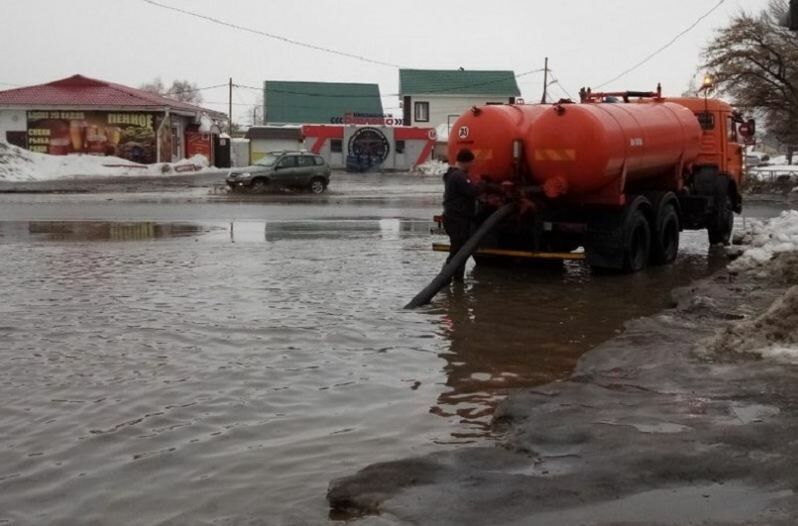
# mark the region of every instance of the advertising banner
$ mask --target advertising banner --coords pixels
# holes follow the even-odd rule
[[[196,155],[203,155],[209,162],[213,162],[212,150],[213,152],[213,146],[212,135],[198,132],[185,132],[186,150],[186,157],[190,158]]]
[[[159,124],[156,113],[127,112],[42,111],[28,111],[27,119],[28,148],[33,151],[55,155],[63,155],[78,153],[102,156],[116,156],[140,163],[152,163],[157,162],[156,131]]]

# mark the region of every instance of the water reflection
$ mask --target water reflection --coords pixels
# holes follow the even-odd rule
[[[166,238],[191,237],[206,232],[209,228],[200,224],[188,223],[124,222],[61,221],[60,221],[33,221],[29,222],[0,222],[0,236],[8,240],[59,241],[136,241]]]
[[[195,237],[199,240],[212,241],[227,239],[231,242],[275,242],[289,240],[311,240],[357,238],[378,235],[381,240],[394,241],[409,235],[429,235],[431,223],[426,221],[413,221],[394,219],[374,218],[376,219],[281,221],[235,221],[227,223],[180,223],[141,221],[137,222],[103,221],[0,221],[0,238],[9,241],[139,241],[172,238]]]
[[[708,258],[705,243],[701,254],[697,246],[688,245],[688,251],[672,266],[656,268],[636,275],[595,275],[585,266],[579,263],[524,269],[475,268],[471,276],[471,285],[464,289],[452,288],[446,291],[439,332],[449,341],[449,351],[441,355],[445,360],[446,389],[439,396],[430,411],[441,416],[456,417],[469,424],[474,435],[486,434],[496,404],[513,389],[539,385],[567,377],[582,354],[620,332],[626,320],[650,315],[670,306],[672,289],[713,273],[726,263],[725,252],[713,250]]]

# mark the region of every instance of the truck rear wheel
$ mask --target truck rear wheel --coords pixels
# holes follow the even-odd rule
[[[680,224],[678,212],[671,202],[660,207],[655,230],[652,237],[651,250],[651,263],[657,265],[669,264],[675,261],[678,255],[680,236]]]
[[[646,268],[650,256],[651,238],[651,230],[648,222],[644,214],[641,210],[636,210],[627,220],[624,226],[624,256],[623,271],[631,273],[637,272]]]

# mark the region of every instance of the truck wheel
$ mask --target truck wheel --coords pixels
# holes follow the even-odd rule
[[[678,254],[680,237],[680,223],[678,214],[673,204],[667,204],[661,207],[659,215],[657,219],[657,228],[653,235],[651,247],[651,263],[657,265],[669,264],[675,261]]]
[[[731,196],[725,194],[717,198],[722,201],[717,208],[707,228],[708,232],[709,241],[711,245],[723,244],[725,246],[729,246],[732,233],[734,218],[733,206]]]
[[[631,273],[638,272],[646,267],[650,256],[651,234],[651,230],[648,222],[644,214],[641,210],[636,210],[628,219],[624,228],[624,258],[623,271]]]

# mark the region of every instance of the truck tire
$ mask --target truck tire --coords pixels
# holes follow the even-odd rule
[[[645,215],[642,210],[638,209],[631,214],[627,219],[624,226],[624,254],[623,271],[630,273],[638,272],[646,268],[650,256],[651,240],[651,229]]]
[[[709,241],[711,245],[720,245],[729,246],[733,229],[734,215],[734,206],[731,196],[727,193],[715,197],[719,202],[715,208],[715,211],[707,228],[708,232]]]
[[[680,222],[678,213],[673,203],[666,203],[660,207],[656,223],[656,228],[652,235],[651,250],[651,263],[655,265],[663,265],[673,263],[676,259],[678,254],[680,237]]]

